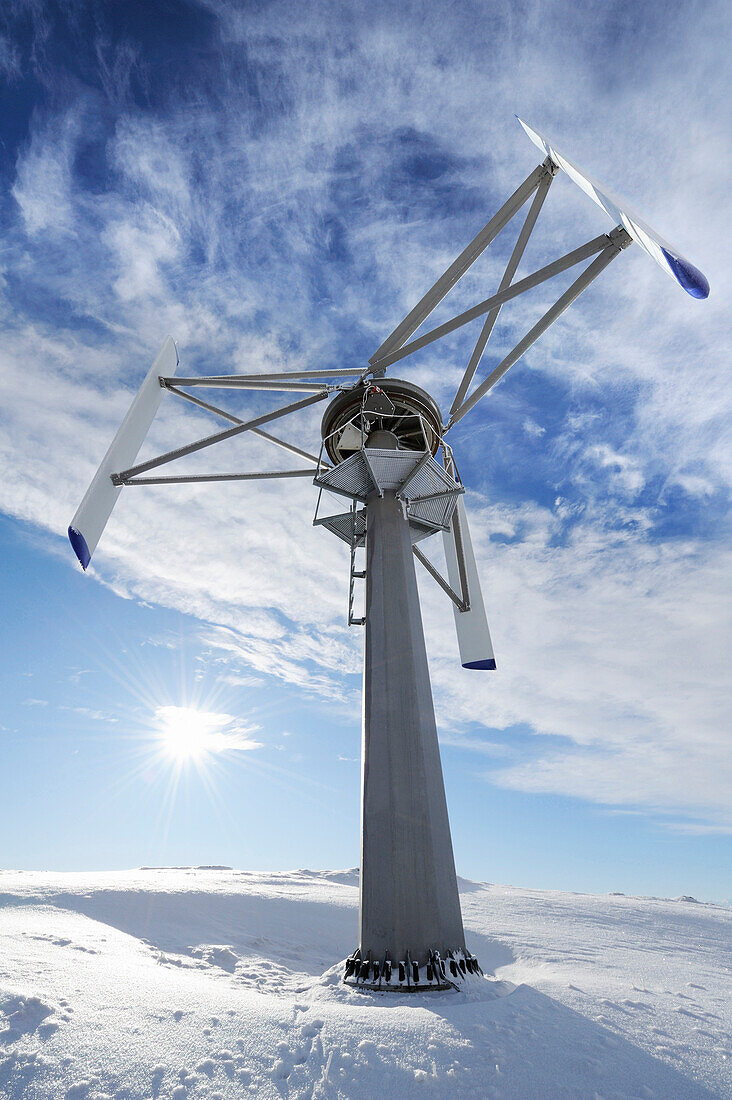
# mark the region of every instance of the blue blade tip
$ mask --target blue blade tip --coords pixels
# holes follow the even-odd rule
[[[86,541],[81,533],[70,526],[68,529],[68,536],[73,549],[84,571],[86,570],[90,562],[91,556]]]
[[[667,249],[662,248],[663,254],[674,276],[683,289],[694,298],[705,299],[709,296],[710,290],[709,282],[701,271],[688,261],[672,254]]]
[[[464,663],[462,667],[467,669],[478,670],[496,670],[496,662],[494,658],[486,659]]]

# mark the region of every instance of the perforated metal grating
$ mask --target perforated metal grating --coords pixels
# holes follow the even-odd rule
[[[411,518],[409,520],[410,535],[412,544],[417,543],[435,534],[435,529],[432,527],[426,527]]]
[[[398,492],[400,497],[406,500],[413,542],[422,540],[438,529],[447,528],[462,488],[428,452],[372,448],[364,448],[331,469],[324,470],[314,479],[316,485],[363,502],[376,492]],[[316,521],[350,544],[352,533],[352,514],[348,512]],[[358,545],[362,545],[365,526],[365,513],[361,510],[357,524]]]
[[[333,468],[325,470],[317,475],[313,483],[324,488],[338,492],[357,500],[365,500],[378,488],[375,484],[364,455],[364,451],[360,450]]]
[[[350,545],[353,531],[353,515],[350,511],[317,520],[317,525],[321,525]],[[357,512],[356,517],[355,531],[356,539],[355,545],[359,547],[365,545],[366,515],[365,509]]]
[[[316,525],[321,525],[348,544],[351,544],[353,518],[351,511],[321,518],[316,521]],[[412,543],[419,542],[435,533],[435,528],[422,525],[416,518],[409,517],[410,534]],[[356,513],[356,546],[361,547],[365,545],[366,518],[366,512],[364,508]]]
[[[319,473],[315,480],[315,484],[364,501],[375,491],[396,491],[403,485],[425,454],[416,451],[370,448],[365,447],[334,467]]]
[[[351,536],[353,529],[353,511],[342,511],[336,516],[325,516],[315,521],[317,527],[324,527],[336,535],[350,546]],[[363,547],[365,531],[365,507],[356,513],[356,547]]]
[[[417,520],[423,520],[440,528],[447,529],[460,493],[456,492],[448,496],[422,500],[411,500],[408,505],[408,516]]]
[[[421,464],[405,482],[401,491],[403,496],[408,499],[450,490],[459,490],[459,484],[430,456],[426,461]]]
[[[388,449],[366,448],[364,452],[378,488],[383,492],[399,490],[413,471],[415,467],[423,457],[424,452]]]

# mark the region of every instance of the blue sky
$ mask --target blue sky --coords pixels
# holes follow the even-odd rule
[[[725,126],[728,17],[722,4],[469,4],[391,5],[171,3],[12,3],[0,18],[0,309],[2,616],[0,823],[3,866],[69,869],[163,863],[225,863],[254,868],[353,866],[358,858],[361,633],[346,628],[347,551],[311,521],[316,493],[306,482],[125,490],[86,577],[77,568],[64,534],[84,489],[166,333],[176,337],[185,373],[358,367],[539,160],[513,113],[554,136],[562,150],[621,192],[711,279],[710,300],[695,302],[632,246],[450,435],[463,475],[499,668],[486,676],[460,670],[449,605],[427,578],[420,579],[458,869],[467,876],[522,885],[730,898],[732,783],[729,748],[729,428],[726,222],[729,143]],[[567,179],[554,182],[521,274],[612,227]],[[475,323],[393,371],[428,388],[447,411],[476,336]],[[170,706],[204,712],[218,739],[204,766],[176,765],[160,741]],[[503,309],[480,371],[485,374],[574,277],[571,272]],[[493,293],[513,243],[508,229],[440,307],[438,321]],[[186,461],[188,470],[286,468],[280,454],[258,439],[239,439]],[[145,454],[215,430],[213,422],[165,400]],[[283,433],[310,451],[317,445],[320,408],[292,417]],[[236,413],[273,408],[277,395],[237,394],[226,401]]]

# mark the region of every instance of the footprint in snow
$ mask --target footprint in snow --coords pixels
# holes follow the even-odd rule
[[[81,1080],[72,1084],[65,1094],[65,1100],[86,1100],[93,1083],[91,1080]]]
[[[376,1053],[376,1044],[370,1040],[361,1040],[358,1045],[358,1049],[366,1060],[369,1061]]]
[[[308,1038],[314,1037],[324,1026],[324,1021],[316,1018],[312,1020],[300,1028],[300,1033],[303,1037]]]
[[[153,1098],[156,1098],[159,1094],[162,1082],[163,1079],[166,1073],[166,1067],[163,1065],[156,1065],[152,1071],[151,1090]]]
[[[293,1068],[292,1055],[287,1043],[281,1041],[277,1046],[277,1050],[280,1058],[276,1059],[271,1071],[271,1075],[273,1079],[278,1080],[287,1079],[292,1072]]]
[[[8,1028],[0,1033],[0,1042],[6,1045],[16,1042],[25,1034],[30,1034],[39,1030],[40,1026],[47,1017],[53,1014],[55,1010],[53,1006],[46,1003],[36,996],[27,997],[13,996],[0,1003],[0,1009],[7,1017]]]
[[[233,1079],[235,1075],[235,1067],[234,1056],[232,1052],[228,1050],[223,1050],[214,1054],[214,1058],[221,1063],[221,1067],[226,1075],[229,1079]]]

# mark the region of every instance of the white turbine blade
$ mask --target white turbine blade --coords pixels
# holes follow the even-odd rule
[[[110,476],[132,465],[146,436],[159,405],[163,391],[158,379],[174,375],[179,361],[176,346],[172,338],[168,335],[135,397],[103,460],[69,526],[68,533],[71,544],[83,569],[86,569],[112,511],[122,487],[113,485]]]
[[[614,193],[563,156],[552,143],[516,116],[518,121],[532,142],[558,165],[581,190],[608,214],[614,223],[623,225],[627,231],[648,255],[688,293],[695,298],[704,299],[709,295],[709,284],[702,272],[639,217],[624,198]]]
[[[443,531],[443,540],[447,564],[448,577],[451,587],[457,592],[461,592],[461,584],[454,532],[454,518],[457,514],[461,534],[470,609],[462,613],[453,602],[453,608],[461,662],[463,667],[468,669],[491,670],[496,669],[496,664],[468,525],[462,495],[458,500],[449,531]]]

